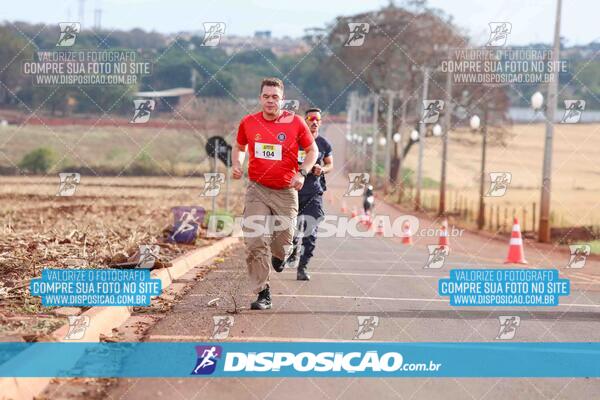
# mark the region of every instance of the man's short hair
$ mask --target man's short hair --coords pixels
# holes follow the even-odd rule
[[[321,109],[315,107],[313,108],[309,108],[309,109],[305,111],[305,116],[312,112],[315,112],[322,113]]]
[[[261,83],[260,92],[261,94],[264,87],[267,86],[277,87],[281,88],[282,92],[284,91],[284,85],[281,79],[273,77],[269,77],[271,78],[264,78]]]

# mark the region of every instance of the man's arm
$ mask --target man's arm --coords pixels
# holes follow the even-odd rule
[[[233,147],[232,156],[232,177],[235,179],[239,179],[243,176],[242,166],[244,162],[246,154],[246,150],[248,142],[245,132],[245,123],[246,117],[241,120],[239,125],[235,143]]]
[[[314,140],[311,145],[305,149],[304,149],[306,154],[303,162],[299,168],[309,172],[310,172],[317,160],[318,156],[318,146]]]
[[[240,145],[237,141],[233,147],[232,160],[232,177],[235,179],[239,179],[243,176],[242,165],[244,162],[246,154],[246,145]]]
[[[333,156],[328,156],[323,159],[324,163],[324,165],[322,169],[323,171],[323,173],[329,173],[332,169],[333,171]]]
[[[313,168],[312,173],[317,176],[328,173],[333,169],[333,158],[331,155],[323,158],[323,163],[324,165],[315,164]]]
[[[330,143],[325,139],[324,142],[324,150],[323,148],[324,153],[323,164],[325,165],[320,166],[316,165],[313,169],[313,174],[317,176],[330,172],[333,168],[333,161],[332,148]]]
[[[318,157],[318,149],[317,145],[315,141],[313,141],[310,146],[309,146],[304,149],[306,153],[304,161],[299,168],[307,172],[310,172],[314,165]],[[294,188],[299,191],[302,187],[304,183],[305,177],[298,172],[292,180],[291,185]]]

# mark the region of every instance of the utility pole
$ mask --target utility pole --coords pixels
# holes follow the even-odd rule
[[[226,183],[225,204],[225,208],[226,212],[229,212],[229,205],[230,187],[231,173],[231,169],[229,166],[231,163],[231,158],[232,152],[228,150],[227,154],[227,158],[226,179]]]
[[[484,192],[485,171],[486,159],[487,138],[488,134],[488,104],[484,104],[484,113],[482,135],[482,149],[481,164],[480,179],[479,208],[477,222],[477,226],[479,230],[483,229],[485,222],[485,215]]]
[[[439,205],[439,216],[444,216],[446,211],[445,202],[446,204],[446,187],[447,165],[447,156],[449,132],[451,128],[452,102],[452,73],[449,68],[447,73],[446,82],[446,95],[447,95],[445,104],[444,125],[443,139],[441,171]],[[450,60],[451,51],[449,49],[448,53],[449,57],[447,58]]]
[[[552,78],[548,85],[547,98],[547,109],[546,128],[545,145],[542,177],[541,200],[539,227],[538,237],[540,242],[550,242],[551,238],[550,223],[550,205],[551,183],[552,156],[553,148],[553,127],[557,102],[557,96],[559,75],[556,66],[559,60],[560,42],[561,0],[557,0],[553,50],[552,55],[552,63],[553,67]]]
[[[419,145],[416,188],[415,205],[415,210],[418,211],[421,209],[421,194],[423,170],[423,160],[424,146],[426,127],[423,118],[425,111],[425,107],[424,102],[427,98],[428,94],[430,67],[423,67],[424,80],[423,87],[421,109],[419,132]]]
[[[352,140],[352,125],[354,114],[354,92],[351,92],[347,99],[346,132],[346,138],[350,137],[350,140]],[[344,157],[346,164],[352,158],[351,153],[351,146],[348,145],[348,140],[345,140],[344,153],[345,157]],[[353,164],[353,159],[350,163]]]
[[[399,146],[398,157],[398,162],[396,178],[397,182],[398,192],[398,202],[402,202],[404,188],[403,183],[402,167],[403,159],[403,148],[402,133],[406,124],[406,116],[408,104],[408,99],[403,97],[401,104],[401,114],[400,125],[398,131],[401,135],[401,139],[397,145]]]
[[[356,110],[356,121],[355,119],[356,124],[353,130],[357,135],[356,160],[356,164],[352,166],[354,170],[358,170],[360,164],[362,159],[362,153],[363,149],[362,148],[362,138],[361,125],[363,116],[362,107],[362,102],[360,97],[357,93],[355,102]],[[362,171],[366,171],[363,168]]]
[[[384,192],[387,193],[389,188],[390,179],[391,161],[391,152],[390,152],[392,140],[393,122],[393,106],[394,100],[396,93],[391,90],[387,92],[388,96],[387,114],[386,123],[386,145],[385,150],[384,187]]]
[[[373,128],[373,141],[372,145],[371,166],[371,179],[373,183],[376,183],[376,175],[377,157],[378,135],[378,116],[379,94],[373,94],[373,122],[372,120]]]
[[[85,6],[85,0],[79,0],[79,6],[78,10],[79,20],[81,30],[83,30],[84,26]]]
[[[358,168],[357,161],[359,160],[361,149],[359,145],[358,138],[358,133],[360,129],[360,119],[361,115],[360,108],[360,100],[357,92],[352,92],[351,99],[351,134],[353,138],[354,142],[349,148],[349,156],[351,159],[351,168],[353,172]]]
[[[102,9],[95,9],[94,12],[94,30],[99,31],[101,30],[101,19]]]
[[[214,156],[212,160],[212,171],[216,173],[218,172],[218,164],[217,157],[219,153],[220,149],[220,145],[217,143],[215,146],[214,152]],[[212,211],[212,215],[215,215],[216,211],[216,196],[212,196],[212,202],[211,207]]]
[[[368,109],[368,98],[359,99],[359,126],[361,127],[362,149],[362,171],[367,172],[367,142],[364,128],[364,124],[366,117]]]

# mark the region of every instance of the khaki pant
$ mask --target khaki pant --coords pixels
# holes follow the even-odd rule
[[[298,195],[296,190],[292,188],[286,189],[271,189],[250,180],[246,191],[243,228],[247,267],[252,290],[257,293],[266,288],[271,268],[271,255],[284,261],[291,252],[293,236],[296,225],[298,209]],[[263,232],[267,231],[272,232],[271,236]],[[275,227],[271,221],[275,220]]]

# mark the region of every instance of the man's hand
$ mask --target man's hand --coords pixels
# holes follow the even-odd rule
[[[321,165],[319,164],[315,164],[312,170],[312,174],[316,176],[320,176],[322,173],[323,169]]]
[[[236,163],[234,163],[232,167],[232,175],[233,179],[239,179],[241,178],[243,174],[241,165]]]
[[[294,189],[298,191],[302,189],[305,180],[304,176],[302,176],[299,172],[297,173],[296,173],[291,182],[291,185]]]
[[[233,148],[232,161],[232,175],[233,179],[239,179],[243,176],[242,165],[244,162],[246,149],[246,145],[241,145],[237,143]]]

